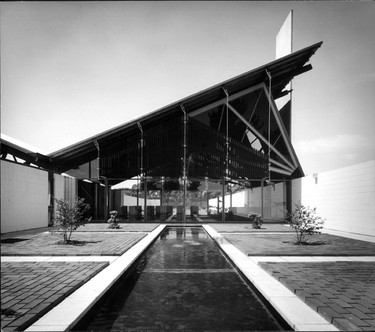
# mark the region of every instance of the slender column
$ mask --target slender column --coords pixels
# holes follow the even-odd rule
[[[94,183],[95,189],[95,195],[94,199],[95,205],[95,210],[94,217],[97,221],[98,217],[99,202],[98,197],[98,186],[101,186],[97,183]]]
[[[105,208],[104,213],[104,220],[106,221],[108,219],[109,213],[109,201],[108,180],[109,179],[105,178],[105,190],[104,197],[105,205],[104,203]]]
[[[229,101],[229,96],[227,91],[224,87],[223,89],[226,96],[226,136],[225,163],[225,172],[223,178],[223,191],[222,212],[222,221],[225,222],[225,191],[226,179],[228,179],[229,175],[229,162],[228,164],[229,156],[229,111],[228,107]]]
[[[264,193],[264,181],[262,178],[261,183],[261,216],[263,220],[264,217],[264,197],[263,199]]]
[[[144,150],[144,133],[140,122],[137,122],[138,127],[141,133],[140,144],[140,171],[141,179],[145,180],[144,181],[144,220],[146,223],[147,219],[147,179],[144,168],[144,160],[143,156]],[[139,203],[140,202],[137,202],[137,207]]]
[[[94,144],[97,149],[97,176],[98,182],[95,186],[95,219],[98,219],[99,217],[98,208],[99,210],[99,195],[98,190],[101,189],[97,187],[100,186],[100,147],[98,141],[94,141]],[[104,207],[104,220],[106,216],[105,215],[105,204]]]
[[[136,204],[138,208],[139,204],[139,181],[137,178],[137,197],[136,195],[137,199]]]
[[[230,208],[234,207],[232,205],[232,191],[233,190],[229,189],[230,195]]]
[[[186,166],[187,158],[187,115],[186,113],[183,105],[180,105],[181,109],[184,113],[183,118],[183,221],[185,224],[186,220],[186,191],[187,171],[187,164]]]
[[[222,195],[222,222],[225,222],[225,177],[223,177]]]
[[[208,183],[208,178],[206,178],[205,181],[206,192],[207,208],[207,216],[209,213],[209,198]]]
[[[160,206],[164,205],[163,204],[163,188],[164,180],[162,176],[161,178],[161,182],[160,197]]]
[[[145,176],[144,179],[144,197],[145,195],[144,200],[144,222],[147,222],[147,176]]]

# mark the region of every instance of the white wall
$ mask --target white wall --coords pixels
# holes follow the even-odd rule
[[[339,169],[324,172],[302,178],[293,181],[292,191],[294,203],[300,200],[305,205],[317,208],[317,214],[326,219],[325,228],[341,231],[375,236],[375,161],[370,161]]]
[[[58,200],[62,199],[69,202],[70,204],[74,204],[75,198],[78,194],[78,182],[76,178],[63,176],[58,174],[54,174],[54,198]],[[56,213],[56,202],[54,202],[54,213]]]
[[[32,168],[1,160],[1,233],[44,227],[48,226],[48,172]]]

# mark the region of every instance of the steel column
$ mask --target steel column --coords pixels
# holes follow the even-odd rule
[[[261,183],[261,215],[263,221],[264,219],[264,196],[263,198],[264,194],[264,181],[262,178]]]
[[[109,214],[109,193],[108,188],[109,188],[108,184],[108,180],[109,179],[105,178],[105,189],[104,198],[105,202],[104,207],[105,205],[104,217],[105,222],[108,218]]]
[[[187,115],[183,105],[180,105],[182,112],[184,113],[183,118],[183,222],[186,223],[186,196],[187,166],[186,164],[187,160]]]

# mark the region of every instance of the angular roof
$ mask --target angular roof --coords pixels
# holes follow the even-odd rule
[[[94,142],[98,142],[100,147],[109,145],[125,135],[133,135],[139,131],[138,124],[139,122],[143,127],[175,115],[182,114],[181,106],[182,104],[188,116],[196,115],[198,110],[203,111],[217,105],[223,104],[226,98],[225,89],[230,97],[231,96],[249,91],[254,87],[267,84],[269,79],[267,72],[272,76],[272,95],[274,100],[288,93],[283,91],[286,86],[294,77],[312,69],[312,66],[308,62],[312,56],[322,44],[322,41],[303,49],[230,79],[209,88],[175,102],[153,112],[91,137],[50,154],[47,156],[54,160],[60,167],[63,172],[67,170],[75,168],[96,158],[97,156],[97,149]],[[293,148],[292,148],[293,159],[296,158]],[[300,167],[297,159],[298,167]]]
[[[148,156],[143,167],[150,176],[169,176],[178,177],[182,169],[181,165],[183,128],[182,121],[184,111],[188,117],[191,136],[188,140],[190,152],[188,156],[190,171],[189,176],[220,178],[226,172],[234,179],[259,179],[268,177],[265,173],[272,171],[272,179],[293,178],[303,176],[303,172],[289,137],[289,129],[284,122],[288,115],[287,106],[279,111],[273,101],[289,92],[284,89],[294,77],[312,69],[309,60],[323,42],[320,42],[225,81],[138,118],[57,151],[46,156],[26,150],[2,139],[2,159],[9,153],[21,158],[42,168],[61,173],[76,169],[80,175],[86,173],[87,163],[97,159],[99,145],[102,158],[100,167],[103,175],[111,179],[113,184],[140,174],[140,127],[148,136],[148,145],[143,152]],[[229,163],[225,172],[225,158],[226,132],[230,141],[229,157]],[[258,148],[254,149],[254,141],[258,139]],[[223,116],[227,106],[227,117]],[[89,165],[90,171],[96,168]]]

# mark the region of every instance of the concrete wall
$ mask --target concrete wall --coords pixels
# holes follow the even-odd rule
[[[58,200],[62,199],[69,202],[70,204],[74,204],[75,199],[78,195],[78,180],[72,177],[63,176],[58,174],[54,174],[54,198]],[[56,213],[56,202],[54,202],[54,213]]]
[[[1,233],[4,233],[48,226],[48,172],[33,168],[1,160]]]
[[[375,161],[370,161],[343,168],[307,176],[301,179],[294,180],[292,184],[293,200],[294,203],[300,201],[305,205],[317,208],[317,214],[326,219],[325,228],[334,230],[375,236]]]
[[[6,161],[1,161],[1,233],[32,229],[48,226],[49,218],[48,208],[51,195],[48,177],[48,172],[34,168]],[[72,203],[77,195],[77,180],[74,178],[65,177],[54,173],[54,198],[67,200]],[[54,204],[54,214],[56,211],[56,204]]]

